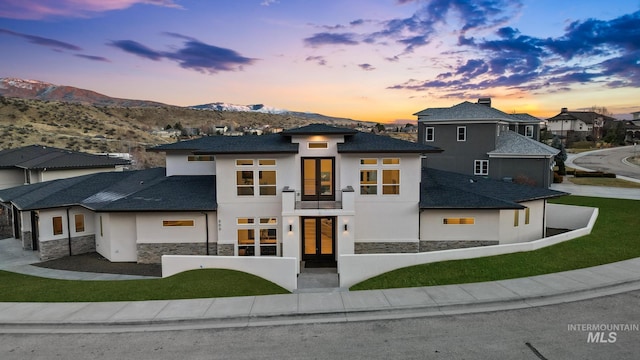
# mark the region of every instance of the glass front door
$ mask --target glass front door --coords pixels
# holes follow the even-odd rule
[[[305,263],[305,267],[331,267],[336,266],[335,255],[335,217],[304,217],[302,220],[302,259]]]
[[[334,188],[335,184],[334,173],[334,158],[303,158],[302,169],[302,182],[303,186],[302,201],[316,201],[320,200],[327,201],[332,201],[336,198]]]

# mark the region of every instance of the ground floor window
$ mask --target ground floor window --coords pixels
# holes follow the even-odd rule
[[[84,214],[75,214],[74,218],[75,222],[75,231],[78,232],[84,232],[85,230],[84,218]]]
[[[488,175],[488,167],[489,161],[487,160],[475,160],[474,163],[474,175]]]
[[[59,235],[63,234],[63,227],[62,218],[61,216],[57,216],[52,218],[53,231],[53,235]]]
[[[468,225],[471,224],[475,224],[475,218],[444,218],[443,220],[443,224],[448,225],[455,225],[464,224]]]
[[[237,233],[238,256],[278,256],[277,245],[277,218],[273,217],[257,218],[238,218],[237,221],[238,228]]]

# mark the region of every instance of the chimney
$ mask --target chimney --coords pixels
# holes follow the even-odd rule
[[[565,107],[564,107],[562,108],[561,109],[561,113],[567,113],[568,111],[569,110]]]
[[[488,107],[491,107],[491,98],[479,98],[477,102],[479,104],[484,105]]]

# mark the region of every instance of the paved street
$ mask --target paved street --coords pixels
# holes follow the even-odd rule
[[[640,331],[617,331],[614,336],[608,331],[594,343],[588,343],[589,331],[570,330],[570,325],[591,324],[603,325],[619,324],[640,325],[640,290],[584,301],[517,310],[404,319],[270,326],[218,329],[204,329],[156,332],[72,334],[0,334],[0,358],[4,360],[41,359],[294,359],[530,359],[637,359],[640,352]]]
[[[632,178],[640,180],[640,166],[633,165],[624,161],[625,158],[640,154],[640,145],[630,146],[594,151],[582,154],[578,154],[569,157],[572,163],[580,167],[592,170],[610,172],[614,173],[618,175]]]

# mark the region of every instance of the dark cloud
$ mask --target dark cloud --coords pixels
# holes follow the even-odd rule
[[[305,61],[310,62],[315,62],[319,65],[321,66],[325,66],[326,65],[326,61],[324,57],[322,56],[308,56],[305,60]]]
[[[503,27],[496,30],[494,39],[479,39],[462,35],[458,38],[458,45],[476,54],[475,58],[459,64],[450,71],[444,72],[436,76],[435,80],[412,80],[388,87],[392,89],[401,89],[417,91],[438,88],[452,94],[468,93],[473,90],[484,90],[496,87],[504,87],[521,90],[537,90],[548,87],[548,92],[558,88],[569,88],[574,84],[596,82],[603,82],[609,87],[640,87],[640,15],[640,11],[607,21],[594,19],[573,22],[565,28],[564,34],[556,38],[538,38],[522,34],[516,29],[509,27]],[[440,3],[436,1],[432,5]]]
[[[156,61],[160,60],[164,57],[162,53],[149,48],[135,41],[131,40],[118,40],[112,42],[108,44],[124,51],[135,55],[144,58]]]
[[[94,61],[107,62],[111,62],[110,60],[104,57],[98,56],[89,55],[81,54],[76,54],[75,56],[86,59]]]
[[[53,39],[36,36],[17,32],[5,29],[0,29],[0,34],[4,34],[13,36],[25,39],[30,43],[42,46],[48,47],[55,50],[62,50],[79,51],[83,49],[78,46],[68,43]]]
[[[126,52],[148,59],[156,61],[164,59],[168,59],[176,61],[181,67],[205,73],[216,73],[222,71],[232,71],[241,69],[245,65],[252,65],[257,59],[248,58],[241,55],[236,51],[207,44],[188,36],[175,33],[164,33],[165,35],[184,40],[183,46],[177,50],[171,51],[158,51],[132,40],[122,40],[112,41],[109,45],[116,47]]]
[[[358,41],[354,40],[355,34],[351,33],[340,33],[336,34],[332,33],[324,32],[322,33],[318,33],[308,38],[304,39],[304,43],[308,46],[313,47],[317,47],[325,45],[357,45]]]
[[[371,71],[375,70],[375,66],[374,68],[371,64],[365,63],[361,64],[358,64],[358,68],[359,67],[363,70],[367,71]]]
[[[207,73],[216,73],[220,71],[233,71],[237,69],[241,69],[244,65],[252,65],[257,60],[242,56],[234,50],[213,46],[197,41],[187,41],[182,48],[174,52],[164,53],[164,57],[177,61],[181,67]]]

